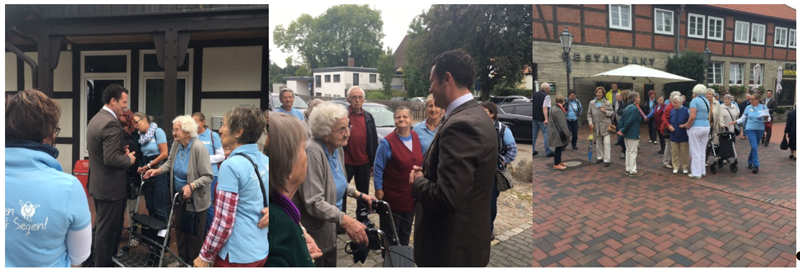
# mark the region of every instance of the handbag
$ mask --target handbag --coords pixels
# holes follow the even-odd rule
[[[615,125],[611,124],[609,124],[607,129],[610,133],[614,134],[618,131],[615,130],[617,129]]]
[[[782,141],[780,145],[780,149],[783,150],[787,150],[789,148],[789,144],[786,135],[784,134]],[[498,185],[499,187],[499,184]]]
[[[511,177],[507,170],[501,170],[497,169],[495,174],[496,178],[497,186],[498,191],[502,192],[510,189],[514,187],[513,181],[513,177]]]
[[[180,215],[180,221],[179,230],[182,232],[192,236],[197,236],[200,223],[200,219],[199,215],[195,212],[184,209]],[[195,211],[196,207],[194,196],[195,198],[195,194],[192,194],[192,205]]]
[[[567,141],[567,137],[565,133],[564,133],[562,129],[558,124],[558,122],[553,122],[558,128],[559,137],[562,143],[566,142]],[[563,107],[562,108],[563,110]]]

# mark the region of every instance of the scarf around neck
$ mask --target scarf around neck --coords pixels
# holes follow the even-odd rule
[[[158,127],[156,123],[155,122],[151,122],[150,126],[147,132],[143,135],[140,132],[140,137],[138,141],[141,145],[143,145],[151,140],[152,140],[155,135],[155,132]]]

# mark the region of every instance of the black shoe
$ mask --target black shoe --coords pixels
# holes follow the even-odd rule
[[[790,154],[789,159],[794,160],[796,160],[796,157],[793,155],[791,155]]]
[[[599,164],[603,162],[602,159],[598,159],[597,161],[596,159],[596,164]]]
[[[554,157],[554,153],[549,153],[551,154],[547,154],[546,157]]]
[[[613,145],[619,146],[621,144],[618,142]]]
[[[538,153],[538,151],[534,151],[532,154],[532,156],[536,156]]]
[[[573,150],[577,150],[579,149],[575,146],[573,146],[572,148]]]
[[[764,147],[768,147],[768,144],[770,143],[764,143]]]
[[[748,169],[753,169],[753,164],[748,164]]]
[[[759,171],[759,167],[754,167],[752,171],[754,174],[758,173]]]
[[[663,150],[656,152],[661,155],[665,154],[664,153],[664,151]]]
[[[604,165],[605,167],[609,167],[610,165],[610,163],[609,162],[605,162]]]

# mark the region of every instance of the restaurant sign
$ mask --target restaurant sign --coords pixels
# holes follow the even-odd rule
[[[597,54],[589,54],[573,53],[573,60],[576,61],[595,62],[610,63],[627,65],[630,64],[635,64],[644,66],[646,65],[653,66],[654,64],[655,58],[635,57],[621,56],[613,56]]]
[[[792,78],[796,77],[796,63],[786,63],[783,70],[783,76]]]

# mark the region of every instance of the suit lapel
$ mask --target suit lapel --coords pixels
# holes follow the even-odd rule
[[[477,106],[477,100],[472,99],[454,109],[453,111],[448,117],[443,119],[440,123],[434,136],[431,143],[431,147],[438,146],[439,135],[441,134],[446,123],[450,120],[457,114],[465,109],[472,107]],[[429,155],[432,151],[430,150],[424,154],[423,162],[423,166],[427,165]]]

